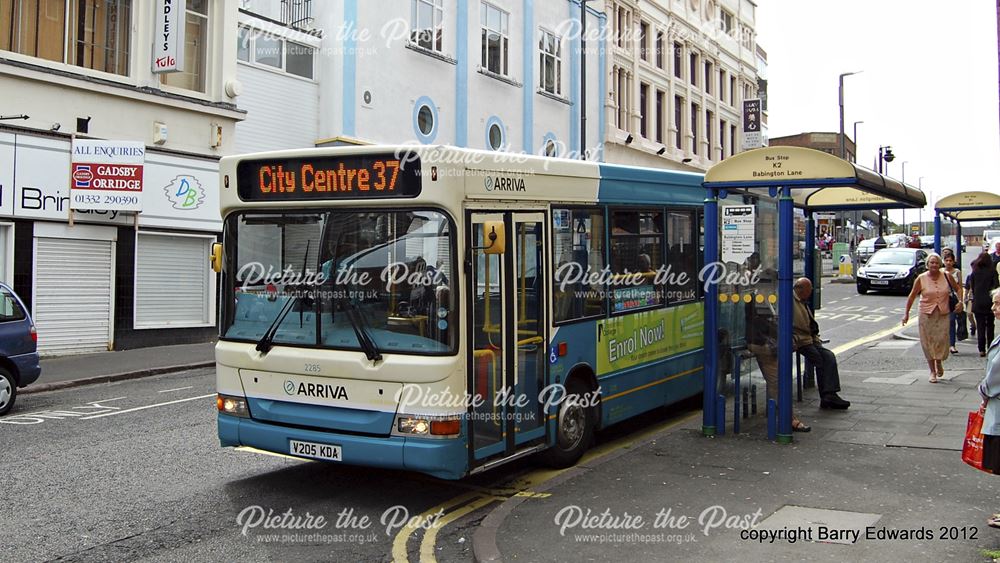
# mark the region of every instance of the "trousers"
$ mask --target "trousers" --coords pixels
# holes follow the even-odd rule
[[[838,367],[836,357],[833,352],[818,344],[809,344],[796,350],[812,364],[816,372],[818,390],[821,398],[835,394],[841,390]]]
[[[995,318],[992,312],[978,313],[974,313],[977,329],[977,341],[979,352],[986,352],[987,348],[992,342],[995,336]]]

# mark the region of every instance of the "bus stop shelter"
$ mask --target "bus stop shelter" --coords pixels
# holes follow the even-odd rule
[[[937,253],[941,253],[941,230],[943,218],[955,224],[955,249],[956,261],[961,265],[962,253],[962,222],[971,221],[991,221],[1000,219],[1000,195],[981,191],[967,191],[950,195],[939,200],[935,206],[934,231],[934,248]]]
[[[896,208],[922,208],[927,204],[923,193],[918,189],[826,153],[806,148],[781,146],[753,150],[730,157],[707,171],[703,185],[706,189],[704,259],[706,266],[720,262],[720,202],[734,193],[753,193],[777,199],[777,346],[778,364],[777,439],[781,444],[793,441],[791,423],[793,350],[792,346],[793,298],[793,257],[794,247],[793,226],[795,207],[801,208],[806,216],[804,269],[807,277],[813,278],[815,241],[812,214],[823,211],[880,210]],[[717,397],[721,346],[718,328],[719,306],[719,286],[713,279],[704,280],[705,296],[705,348],[703,432],[706,436],[721,433],[725,427],[724,400]]]

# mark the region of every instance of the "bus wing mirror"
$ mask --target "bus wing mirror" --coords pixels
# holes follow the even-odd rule
[[[222,269],[223,251],[223,244],[217,242],[212,244],[210,259],[211,266],[214,272],[220,273]]]
[[[485,244],[483,248],[484,254],[503,254],[505,251],[505,227],[503,221],[488,221],[483,224],[485,239]]]

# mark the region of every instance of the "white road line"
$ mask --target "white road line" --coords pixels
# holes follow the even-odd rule
[[[94,401],[88,404],[97,404],[114,401],[121,400],[127,398],[127,396],[121,396],[123,397],[118,397],[110,399]]]
[[[164,393],[183,390],[190,389],[194,386],[188,386],[184,387],[158,391],[158,393]]]
[[[214,393],[205,395],[166,402],[138,407],[112,412],[89,416],[81,418],[80,420],[87,420],[122,414],[144,410],[152,408],[185,402],[217,396]]]

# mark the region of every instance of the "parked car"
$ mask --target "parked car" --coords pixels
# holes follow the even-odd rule
[[[29,385],[37,380],[41,371],[37,349],[37,334],[35,326],[22,301],[9,286],[0,283],[0,416],[8,413],[13,407],[17,394],[17,389]]]
[[[855,251],[861,264],[865,263],[875,252],[874,247],[875,239],[866,239],[859,242]]]
[[[857,293],[864,294],[871,290],[899,291],[905,293],[909,293],[917,276],[926,270],[926,259],[928,254],[924,249],[902,248],[885,248],[874,253],[864,266],[859,268],[856,277]]]
[[[996,242],[1000,242],[1000,230],[994,230],[988,229],[983,231],[983,250],[986,252],[992,252],[995,247]]]
[[[920,238],[921,248],[928,249],[933,248],[934,244],[934,235],[922,235],[918,238]]]

